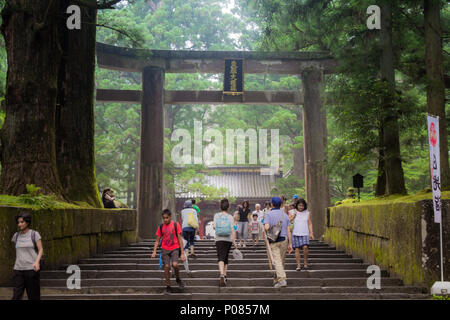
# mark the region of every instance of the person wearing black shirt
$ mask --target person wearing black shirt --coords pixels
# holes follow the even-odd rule
[[[249,216],[251,212],[248,201],[244,199],[241,206],[239,206],[239,210],[238,231],[239,245],[240,247],[243,239],[243,247],[246,247],[246,241],[248,234],[248,224],[250,219]]]
[[[103,201],[104,208],[116,208],[116,207],[114,203],[115,197],[111,196],[112,190],[109,188],[107,188],[103,190],[102,195],[102,203]]]

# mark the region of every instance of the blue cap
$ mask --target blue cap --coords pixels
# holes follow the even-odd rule
[[[295,194],[293,197],[293,199],[298,199],[299,197],[299,196]]]
[[[275,208],[279,208],[281,206],[282,202],[281,198],[276,196],[275,198],[274,196],[271,200],[272,203]]]
[[[186,200],[184,204],[184,208],[192,208],[192,204],[191,200]]]

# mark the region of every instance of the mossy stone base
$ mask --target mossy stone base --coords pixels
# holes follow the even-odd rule
[[[377,265],[403,280],[406,285],[422,285],[430,287],[434,281],[440,281],[439,260],[439,224],[435,224],[433,220],[434,215],[433,211],[432,200],[411,201],[410,195],[403,202],[401,198],[397,198],[393,201],[369,201],[356,204],[342,205],[329,208],[330,213],[325,234],[325,240],[330,243],[335,244],[337,248],[362,259],[368,263]],[[450,250],[450,225],[448,215],[450,204],[450,200],[444,198],[443,205],[444,257],[445,261],[444,270],[447,270],[444,277],[447,282],[450,275],[450,258],[448,254]]]
[[[136,242],[136,211],[132,209],[64,209],[32,211],[28,209],[4,206],[0,206],[0,286],[12,286],[13,267],[16,257],[14,245],[11,240],[17,229],[14,217],[24,209],[32,213],[32,223],[31,228],[38,231],[42,238],[44,253],[44,262],[43,269],[54,269],[66,264],[76,264],[80,260],[108,250],[112,250],[126,244]]]

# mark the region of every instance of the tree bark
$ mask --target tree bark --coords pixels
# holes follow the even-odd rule
[[[432,115],[439,116],[439,131],[440,153],[441,183],[442,187],[450,187],[450,176],[448,150],[447,130],[445,114],[445,85],[443,67],[443,61],[440,18],[440,1],[434,0],[424,0],[425,37],[425,55],[427,78],[427,112]]]
[[[80,30],[69,30],[66,25],[66,18],[65,11],[72,1],[66,0],[60,0],[60,7],[61,16],[60,23],[60,42],[63,54],[59,70],[58,87],[58,104],[56,116],[56,156],[59,175],[64,191],[70,200],[85,202],[94,207],[103,208],[95,176],[94,133],[94,93],[96,30],[96,22],[97,10],[81,7],[81,17],[82,25]],[[88,0],[94,4],[96,0]]]
[[[379,151],[378,158],[378,172],[376,185],[375,196],[383,196],[386,192],[386,181],[385,162],[384,157],[383,136],[384,136],[383,132],[383,128],[384,127],[380,126],[379,131],[379,144],[378,153]]]
[[[2,12],[3,22],[1,28],[5,41],[8,63],[5,103],[6,118],[1,132],[2,162],[1,189],[4,194],[18,195],[26,192],[26,184],[34,184],[40,187],[43,193],[61,195],[62,187],[57,173],[55,151],[55,119],[57,92],[58,63],[62,55],[58,43],[58,2],[49,0],[31,1],[7,0]]]
[[[382,46],[381,69],[381,79],[387,83],[388,92],[384,98],[382,104],[383,111],[382,114],[383,119],[382,123],[383,129],[383,144],[384,160],[386,179],[386,188],[385,195],[396,194],[405,194],[406,192],[404,177],[401,160],[398,121],[398,114],[396,110],[394,97],[395,93],[395,84],[394,55],[392,41],[392,5],[390,0],[383,0],[381,7],[381,42]]]

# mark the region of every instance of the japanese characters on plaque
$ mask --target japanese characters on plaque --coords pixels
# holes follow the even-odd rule
[[[223,94],[230,95],[243,95],[243,80],[244,82],[243,73],[243,59],[225,59],[224,81],[223,90]]]

